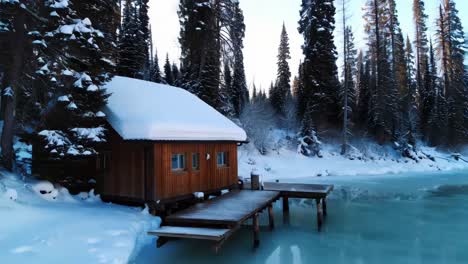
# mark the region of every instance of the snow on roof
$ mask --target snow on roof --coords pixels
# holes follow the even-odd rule
[[[109,97],[107,106],[103,110],[110,124],[124,140],[153,140],[188,141],[245,141],[247,137],[245,131],[196,96],[183,89],[161,84],[123,77],[115,76],[105,87],[108,93],[113,94]]]

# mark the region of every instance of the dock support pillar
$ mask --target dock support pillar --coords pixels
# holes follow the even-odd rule
[[[289,212],[289,201],[287,196],[283,196],[282,200],[283,202],[283,212],[285,213]]]
[[[326,198],[322,198],[322,205],[324,219],[327,215],[327,205]]]
[[[169,239],[165,237],[159,237],[156,242],[156,247],[159,248],[160,248],[169,241]]]
[[[273,230],[274,228],[274,221],[273,206],[271,203],[268,207],[269,221],[269,226],[270,230]]]
[[[258,248],[259,244],[260,244],[259,235],[260,230],[259,225],[258,213],[255,213],[253,217],[253,230],[254,244],[254,248]]]
[[[317,215],[317,219],[318,231],[320,232],[322,227],[323,217],[323,213],[321,203],[321,199],[316,199]]]

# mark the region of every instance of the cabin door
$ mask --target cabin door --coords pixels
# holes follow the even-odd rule
[[[148,146],[144,148],[144,200],[146,201],[150,201],[154,199],[154,181],[155,183],[154,178],[155,177],[154,172],[154,153],[153,148],[152,146]]]

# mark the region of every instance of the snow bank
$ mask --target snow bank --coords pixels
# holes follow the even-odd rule
[[[261,180],[279,180],[286,181],[289,179],[296,179],[326,176],[357,176],[391,174],[396,174],[408,172],[422,172],[437,171],[460,170],[468,169],[468,163],[462,160],[457,161],[448,153],[441,152],[429,147],[421,147],[420,151],[433,158],[434,161],[428,158],[424,158],[417,161],[407,158],[403,158],[396,153],[385,147],[368,144],[365,150],[355,155],[357,158],[350,159],[340,155],[339,145],[323,144],[322,151],[323,158],[309,157],[299,154],[292,148],[286,146],[270,152],[266,155],[260,155],[256,149],[250,144],[239,148],[239,175],[242,177],[249,177],[252,170],[261,175]]]
[[[0,218],[2,223],[0,227],[0,263],[65,263],[127,263],[132,260],[132,254],[143,245],[152,242],[145,232],[159,227],[160,219],[149,215],[147,210],[102,203],[99,198],[93,192],[74,196],[70,195],[66,189],[57,187],[48,182],[26,182],[19,180],[17,176],[0,170]]]
[[[126,140],[193,140],[198,141],[207,140],[246,141],[246,133],[238,126],[194,95],[183,89],[145,81],[122,77],[115,77],[105,87],[111,95],[104,110],[112,127]]]

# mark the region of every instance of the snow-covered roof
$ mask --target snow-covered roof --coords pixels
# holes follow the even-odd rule
[[[124,140],[187,141],[245,141],[247,137],[245,131],[213,108],[194,95],[183,89],[151,82],[116,76],[104,87],[111,93],[104,111],[110,124]]]

